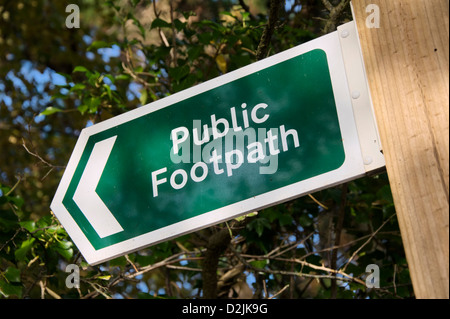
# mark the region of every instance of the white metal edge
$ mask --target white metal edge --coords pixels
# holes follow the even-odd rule
[[[124,123],[161,109],[186,99],[197,95],[238,79],[259,71],[315,49],[321,48],[317,43],[325,42],[334,34],[328,34],[321,37],[282,52],[262,60],[243,67],[239,69],[210,80],[161,99],[152,102],[140,107],[94,125],[83,129],[89,136],[97,133]]]
[[[98,264],[115,257],[141,249],[147,246],[171,239],[182,235],[238,216],[253,211],[328,187],[362,176],[365,172],[362,163],[361,152],[356,130],[345,71],[337,31],[327,35],[225,75],[124,114],[117,117],[84,129],[75,148],[51,206],[55,214],[65,227],[69,235],[80,250],[86,260],[90,264]],[[160,109],[187,98],[206,91],[312,50],[321,49],[326,52],[330,71],[346,157],[344,164],[339,168],[333,171],[227,206],[113,245],[96,251],[83,232],[75,222],[62,203],[63,198],[80,159],[89,136],[109,128]]]
[[[376,170],[385,166],[385,160],[382,152],[380,140],[369,89],[357,31],[355,22],[352,21],[338,27],[338,36],[341,46],[349,89],[357,128],[360,141],[364,166],[367,173]]]
[[[355,32],[355,38],[357,43],[358,49],[359,54],[365,81],[370,101],[370,108],[374,121],[376,132],[378,139],[379,148],[381,152],[381,154],[383,149],[381,140],[379,136],[379,132],[374,109],[371,95],[370,86],[367,79],[366,66],[365,68],[364,58],[362,52],[360,40],[357,26],[356,21],[353,21],[353,25]],[[352,2],[350,2],[351,10],[353,18],[354,16],[354,11]]]
[[[88,140],[89,136],[82,131],[77,141],[68,163],[56,191],[53,199],[51,203],[50,208],[53,213],[58,219],[74,243],[79,249],[87,261],[91,259],[92,251],[96,251],[71,215],[64,206],[63,200],[81,157]],[[81,248],[81,246],[86,253],[86,257]]]

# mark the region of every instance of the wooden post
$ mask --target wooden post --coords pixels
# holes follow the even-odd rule
[[[352,3],[364,60],[389,178],[415,294],[417,298],[449,298],[449,0],[353,0]]]

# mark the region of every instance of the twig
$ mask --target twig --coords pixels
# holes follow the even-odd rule
[[[244,47],[241,47],[242,50],[247,52],[253,55],[254,56],[256,56],[256,52],[254,52],[254,51]]]
[[[128,255],[129,254],[125,255],[125,257],[128,263],[130,263],[133,268],[135,271],[136,272],[138,272],[138,270],[134,263],[131,261]]]
[[[264,277],[262,280],[264,293],[267,299],[268,295],[266,284]]]
[[[60,296],[55,292],[54,291],[47,287],[45,287],[45,289],[47,292],[48,293],[54,298],[57,299],[62,299],[61,296]]]
[[[134,280],[135,277],[162,267],[166,267],[171,268],[171,264],[186,260],[197,260],[204,259],[201,257],[194,257],[184,258],[180,259],[179,257],[189,254],[193,254],[195,255],[199,253],[204,251],[204,249],[199,251],[188,252],[188,253],[184,251],[170,256],[163,260],[154,264],[142,267],[137,269],[138,271],[127,275],[119,274],[115,279],[111,280],[107,287],[109,289],[115,286],[121,282],[128,280]],[[95,291],[91,292],[83,297],[83,299],[94,298],[100,294],[104,294],[97,289]],[[200,271],[194,268],[191,270]]]
[[[42,280],[40,280],[39,283],[41,291],[41,299],[45,299],[45,286]]]
[[[172,59],[173,67],[176,67],[177,63],[177,55],[176,36],[176,31],[173,14],[173,8],[172,1],[169,1],[170,9],[171,28],[172,30],[172,55],[171,53]]]
[[[330,0],[322,0],[322,2],[325,7],[329,12],[329,17],[327,21],[323,30],[323,33],[326,34],[336,29],[336,24],[339,17],[342,13],[347,5],[349,4],[350,0],[341,0],[341,1],[337,6],[333,6],[329,1]]]
[[[280,6],[282,1],[280,0],[270,0],[270,7],[268,23],[265,28],[262,35],[260,42],[257,49],[256,54],[257,60],[260,60],[266,57],[269,50],[269,45],[275,28],[276,22],[278,19],[278,14]]]
[[[140,275],[156,269],[161,267],[166,266],[172,263],[178,262],[184,260],[192,260],[187,258],[180,260],[179,257],[185,255],[186,253],[187,252],[182,252],[171,256],[155,264],[143,267],[137,272],[129,275],[128,276],[124,276],[116,279],[117,282],[113,282],[112,286],[113,285],[114,285],[121,281],[134,278]],[[193,257],[192,259],[199,259],[199,257]]]
[[[393,281],[394,294],[396,295],[397,293],[396,278],[397,268],[397,264],[394,264],[394,268]]]
[[[7,197],[12,193],[19,184],[21,181],[21,177],[19,176],[17,181],[16,184],[4,195]]]
[[[266,269],[262,270],[262,269],[259,271],[273,274],[277,274],[291,276],[320,279],[335,279],[348,282],[357,282],[358,279],[353,277],[339,277],[332,275],[311,274],[305,274],[307,273],[289,271],[277,270]]]
[[[181,270],[192,271],[202,272],[203,270],[204,269],[198,268],[188,267],[184,266],[168,265],[167,265],[164,267],[171,269]]]
[[[18,228],[12,237],[3,244],[0,248],[0,253],[10,242],[14,241],[14,238],[24,229],[22,228]],[[15,214],[16,214],[13,208],[12,209],[14,213]]]
[[[42,158],[39,154],[31,152],[27,147],[25,143],[25,141],[22,137],[22,145],[29,154],[37,158],[46,165],[50,167],[54,167],[54,165],[48,162]]]
[[[96,286],[100,286],[98,284],[93,283],[89,281],[88,283],[95,289],[97,293],[102,295],[107,299],[112,299],[112,298]],[[101,286],[100,287],[104,289],[105,288]]]
[[[327,0],[321,0],[326,9],[331,12],[334,8],[332,4]]]
[[[269,298],[267,299],[272,299],[279,295],[280,294],[284,292],[284,290],[286,290],[290,285],[288,284],[286,285],[279,291],[275,294]]]
[[[29,154],[37,158],[48,167],[50,167],[50,169],[44,176],[41,180],[41,181],[45,179],[55,168],[65,168],[65,166],[57,166],[52,164],[45,160],[38,154],[30,151],[26,145],[25,141],[22,137],[22,145]]]
[[[247,265],[250,265],[248,261],[243,258],[245,257],[247,258],[251,258],[254,260],[270,259],[271,260],[287,262],[297,263],[302,265],[313,269],[330,273],[343,276],[343,277],[361,284],[366,284],[362,280],[354,277],[348,274],[341,270],[338,270],[323,266],[319,266],[296,258],[289,258],[269,257],[253,255],[241,254],[240,258],[244,259]],[[267,270],[264,269],[256,269],[263,272]],[[342,277],[332,277],[340,280]]]
[[[317,204],[321,207],[326,210],[330,209],[329,208],[323,204],[310,194],[307,195]]]
[[[396,214],[395,213],[392,215],[385,221],[383,223],[376,231],[371,234],[367,241],[360,246],[352,255],[347,262],[343,268],[344,273],[347,267],[352,261],[357,254],[372,240],[375,236]]]
[[[305,241],[309,239],[313,234],[314,236],[314,232],[312,232],[309,234],[299,242],[298,241],[294,243],[287,248],[278,252],[279,253],[274,254],[273,257],[276,257],[281,255],[287,252],[288,251],[293,249],[300,245],[304,244]],[[264,256],[270,257],[276,250],[278,250],[285,247],[279,246]]]
[[[239,4],[240,4],[243,10],[249,13],[250,13],[250,9],[249,6],[245,4],[244,0],[239,0]]]

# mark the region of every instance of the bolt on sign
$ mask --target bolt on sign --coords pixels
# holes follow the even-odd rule
[[[380,150],[354,24],[350,22],[337,31],[217,78],[87,128],[82,131],[53,200],[51,208],[89,264],[97,264],[124,254],[321,189],[359,177],[385,165]]]

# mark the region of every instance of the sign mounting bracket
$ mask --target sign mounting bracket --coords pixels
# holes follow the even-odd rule
[[[368,173],[375,171],[385,166],[385,160],[382,151],[382,146],[380,140],[368,84],[357,30],[355,21],[351,21],[338,27],[337,30],[343,58],[355,121],[361,148],[365,172]]]

